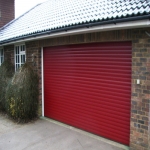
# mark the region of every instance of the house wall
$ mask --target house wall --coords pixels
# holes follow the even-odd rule
[[[14,61],[14,45],[8,45],[10,46],[5,46],[4,49],[4,60],[7,60],[12,62],[10,63],[14,64],[15,59]]]
[[[0,0],[0,29],[2,27],[9,22],[14,19],[14,14],[15,16],[14,9],[14,0]]]
[[[35,60],[34,67],[38,74],[40,79],[39,89],[40,93],[40,98],[39,96],[40,103],[41,105],[42,98],[41,93],[42,95],[41,76],[41,47],[51,46],[64,45],[72,44],[87,43],[97,42],[120,41],[132,41],[132,76],[131,83],[132,81],[131,102],[131,107],[130,130],[130,150],[149,150],[150,148],[150,37],[144,33],[146,31],[150,32],[150,28],[146,28],[148,29],[135,29],[115,31],[102,32],[82,34],[80,35],[75,35],[63,37],[59,37],[55,38],[40,40],[36,41],[26,42],[26,49],[27,61],[33,65],[32,58],[32,53],[36,56]],[[137,79],[140,79],[140,84],[136,84]],[[10,50],[8,47],[4,48],[6,52]],[[13,60],[13,58],[11,55],[11,60]]]

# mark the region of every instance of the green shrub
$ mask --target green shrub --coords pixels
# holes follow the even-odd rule
[[[25,63],[14,75],[12,79],[8,85],[6,93],[6,101],[7,111],[8,115],[12,117],[14,119],[21,122],[26,122],[37,117],[38,109],[38,99],[39,95],[38,88],[38,76],[34,71],[33,69],[29,64]]]
[[[0,67],[0,110],[1,110],[5,111],[5,107],[6,103],[5,105],[6,100],[5,99],[6,89],[9,81],[12,77],[14,73],[14,67],[12,63],[8,61],[4,61]]]

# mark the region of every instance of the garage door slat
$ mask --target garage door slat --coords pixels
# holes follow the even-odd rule
[[[83,44],[62,46],[52,47],[47,47],[43,49],[44,65],[44,112],[45,116],[93,133],[110,139],[121,143],[129,146],[130,123],[131,91],[131,65],[132,63],[131,58],[132,54],[131,49],[131,42],[110,42],[108,43],[101,43]]]

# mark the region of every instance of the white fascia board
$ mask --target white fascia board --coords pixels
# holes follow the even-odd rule
[[[82,28],[76,29],[65,31],[63,31],[55,33],[49,34],[38,36],[36,36],[29,38],[21,40],[19,40],[17,41],[4,44],[2,44],[2,46],[7,45],[13,44],[16,43],[25,42],[29,41],[38,40],[50,38],[65,36],[72,35],[87,33],[98,32],[108,31],[115,30],[128,29],[139,28],[143,28],[150,27],[150,20],[148,19],[144,20],[140,20],[136,21],[124,22],[113,24],[100,25],[87,28],[86,27]]]

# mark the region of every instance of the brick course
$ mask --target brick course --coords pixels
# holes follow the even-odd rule
[[[51,46],[64,45],[73,44],[88,43],[97,42],[120,41],[132,41],[132,77],[131,81],[132,85],[131,98],[131,107],[130,130],[130,150],[150,150],[150,38],[145,34],[145,30],[146,31],[150,32],[150,28],[145,28],[143,29],[133,29],[114,31],[103,32],[91,33],[82,34],[78,35],[74,35],[62,37],[52,38],[41,40],[26,42],[26,51],[27,61],[33,65],[32,58],[32,53],[36,56],[35,60],[34,67],[38,74],[40,82],[39,87],[40,94],[39,98],[40,102],[42,97],[41,76],[41,47]],[[136,84],[137,79],[140,79],[140,84]],[[11,50],[7,47],[4,47],[5,51]],[[9,46],[12,48],[13,52],[13,46]],[[13,57],[10,58],[13,60]]]

